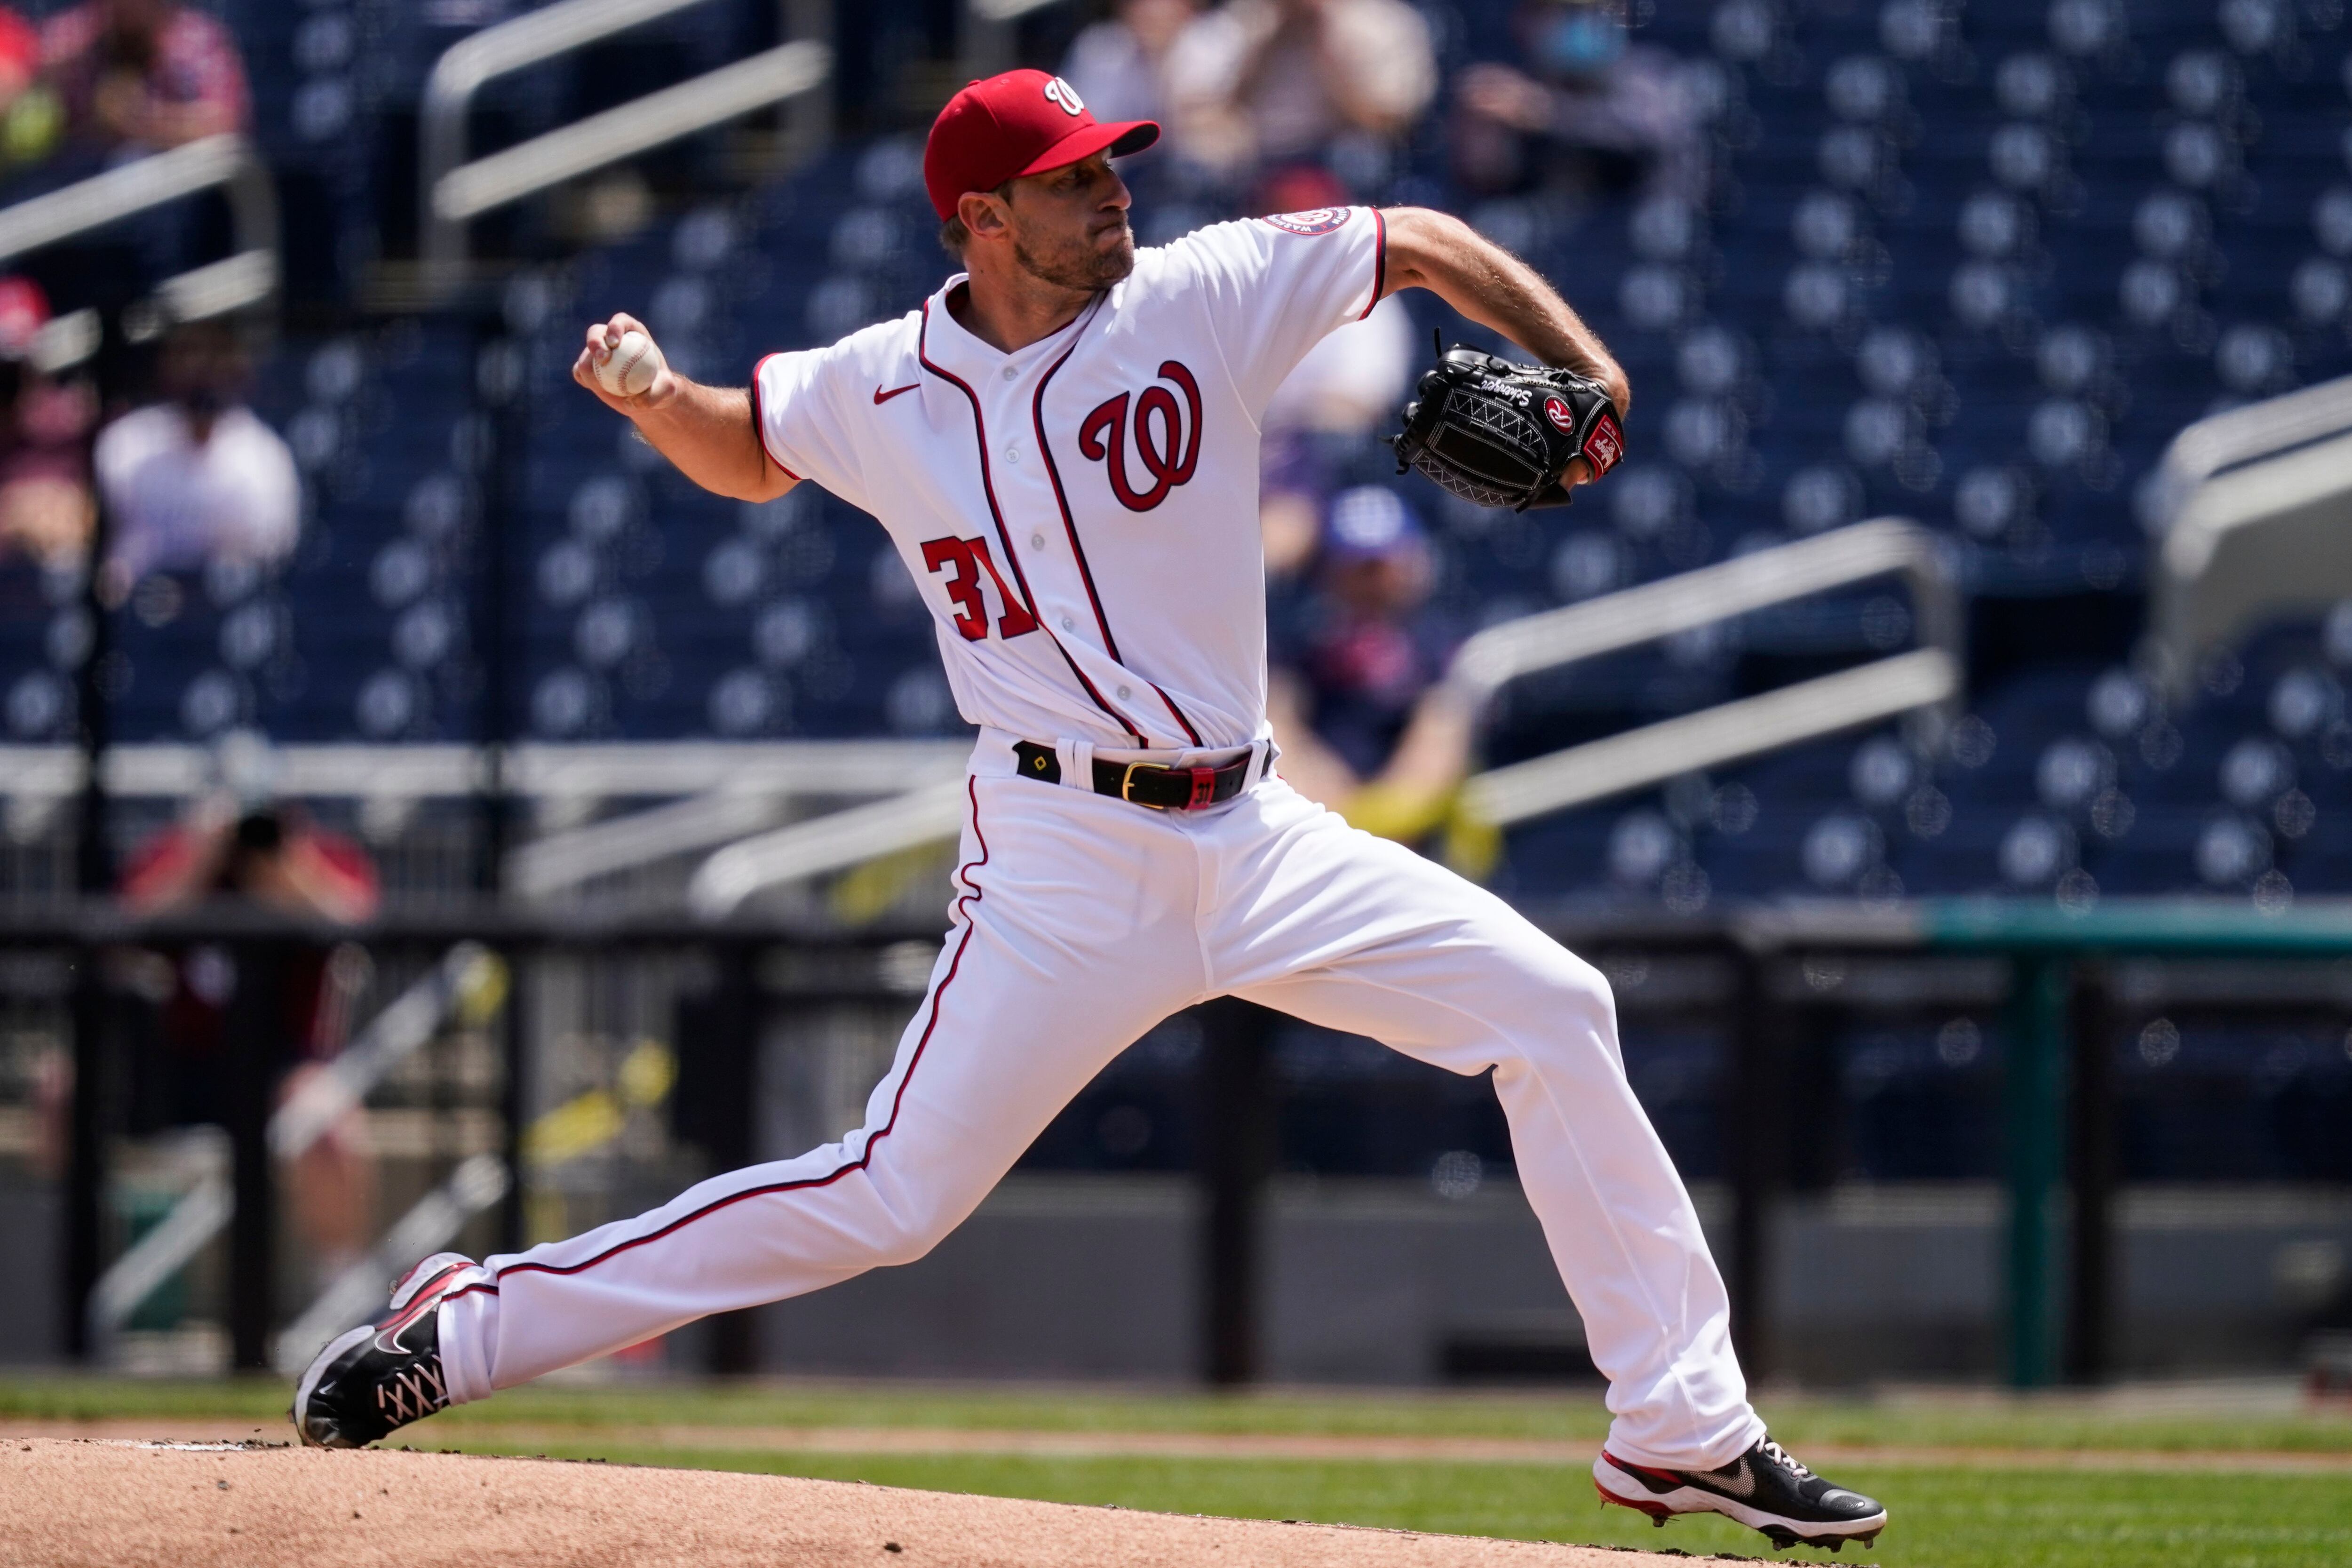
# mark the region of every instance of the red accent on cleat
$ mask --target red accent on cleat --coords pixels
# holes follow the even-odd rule
[[[1602,1488],[1596,1479],[1594,1486],[1604,1505],[1612,1504],[1631,1509],[1650,1517],[1655,1525],[1662,1529],[1673,1512],[1663,1504],[1651,1500],[1636,1500],[1618,1496]]]

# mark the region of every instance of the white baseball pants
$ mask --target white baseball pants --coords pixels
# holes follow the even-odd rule
[[[1497,898],[1400,846],[1366,835],[1269,777],[1222,808],[1170,814],[1013,775],[1013,754],[991,736],[976,753],[949,935],[919,1006],[856,1131],[799,1157],[712,1177],[653,1212],[487,1263],[440,1310],[440,1345],[453,1396],[467,1401],[665,1332],[705,1315],[778,1300],[923,1256],[973,1210],[1056,1113],[1115,1056],[1170,1013],[1227,993],[1386,1045],[1460,1074],[1494,1070],[1521,1182],[1586,1328],[1593,1363],[1610,1381],[1611,1448],[1629,1461],[1669,1468],[1723,1466],[1762,1435],[1728,1341],[1727,1296],[1684,1185],[1626,1081],[1607,982]],[[1065,755],[1065,778],[1088,776],[1082,757]]]

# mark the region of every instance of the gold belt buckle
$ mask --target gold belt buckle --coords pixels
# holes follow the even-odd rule
[[[1127,764],[1121,779],[1120,798],[1127,803],[1144,805],[1146,809],[1163,810],[1167,808],[1147,802],[1138,802],[1133,799],[1131,793],[1132,781],[1139,769],[1157,766],[1147,763],[1138,762]]]

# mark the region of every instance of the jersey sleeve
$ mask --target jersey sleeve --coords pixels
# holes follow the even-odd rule
[[[1331,331],[1369,315],[1386,282],[1386,221],[1378,209],[1350,206],[1255,218],[1213,226],[1176,243],[1209,311],[1211,331],[1251,413],[1260,415],[1292,368]]]
[[[841,343],[832,347],[768,354],[754,367],[751,391],[754,424],[768,458],[794,480],[809,479],[848,503],[867,510],[852,432],[844,411],[845,356]]]

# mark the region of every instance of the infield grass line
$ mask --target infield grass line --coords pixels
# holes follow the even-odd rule
[[[764,1380],[710,1384],[531,1385],[435,1416],[435,1430],[479,1426],[565,1427],[595,1430],[692,1427],[908,1428],[1037,1433],[1167,1434],[1436,1438],[1598,1444],[1607,1428],[1597,1389],[1570,1388],[1528,1393],[1356,1394],[1277,1388],[1234,1394],[1109,1387],[989,1386]],[[2095,1395],[2015,1397],[1902,1394],[1842,1398],[1765,1391],[1758,1399],[1777,1436],[1796,1449],[2131,1451],[2182,1455],[2267,1454],[2352,1455],[2352,1406],[2299,1407],[2291,1393],[2268,1394],[2247,1408],[2205,1408],[2185,1394],[2180,1406]],[[273,1378],[168,1383],[84,1376],[0,1376],[0,1418],[62,1420],[189,1416],[284,1421],[290,1385]]]

